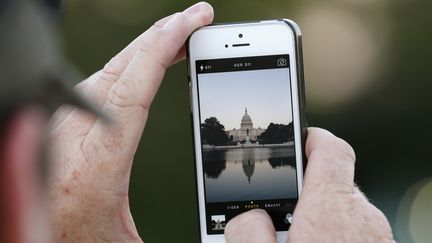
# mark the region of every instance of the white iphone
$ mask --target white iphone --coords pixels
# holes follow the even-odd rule
[[[300,29],[292,20],[283,19],[240,23],[220,24],[203,27],[192,34],[188,42],[188,59],[189,81],[194,138],[197,190],[199,210],[200,238],[203,243],[225,243],[224,230],[227,222],[234,217],[248,210],[258,208],[266,210],[271,217],[277,233],[278,241],[284,242],[287,236],[288,229],[293,220],[292,215],[302,187],[303,170],[305,165],[304,144],[306,136],[304,84],[303,75],[301,37]]]

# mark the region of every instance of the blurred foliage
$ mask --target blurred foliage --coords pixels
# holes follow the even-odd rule
[[[215,22],[224,22],[287,17],[296,20],[303,28],[305,43],[306,81],[309,112],[308,117],[309,125],[324,127],[346,140],[355,148],[357,155],[357,168],[356,181],[373,203],[385,213],[394,228],[396,239],[402,242],[412,242],[408,223],[414,220],[410,215],[411,204],[401,204],[402,198],[407,202],[414,201],[417,189],[409,190],[420,181],[431,181],[432,165],[429,153],[432,130],[428,128],[432,121],[432,99],[429,94],[432,89],[430,61],[432,54],[432,29],[429,25],[432,21],[432,2],[425,0],[378,0],[374,1],[346,0],[319,1],[239,0],[235,1],[209,1],[215,8]],[[130,199],[136,225],[146,243],[159,242],[198,242],[198,227],[191,125],[185,63],[181,62],[169,70],[151,109],[147,125],[135,161],[131,180]],[[108,60],[158,19],[192,5],[192,1],[93,0],[70,0],[64,2],[62,16],[59,26],[64,42],[64,47],[71,62],[87,76],[101,68]],[[326,105],[326,96],[330,100],[332,95],[344,97]],[[329,27],[319,27],[321,22],[328,19]],[[313,91],[322,84],[329,90]],[[349,56],[344,48],[355,53]],[[356,60],[364,54],[367,58]],[[357,33],[364,33],[358,39]],[[345,64],[353,64],[344,69]]]

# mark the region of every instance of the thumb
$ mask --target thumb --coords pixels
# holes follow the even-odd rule
[[[239,215],[229,221],[226,226],[225,231],[225,236],[227,243],[277,243],[276,234],[272,221],[270,217],[264,210],[259,209],[255,209]]]
[[[303,190],[302,194],[304,194],[321,187],[328,188],[330,191],[335,189],[350,192],[354,191],[354,176],[355,154],[351,146],[346,142],[323,129],[317,128],[309,128],[306,146],[306,155],[308,158],[308,164],[305,172]]]

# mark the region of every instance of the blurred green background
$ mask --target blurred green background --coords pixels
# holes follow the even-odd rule
[[[348,141],[355,148],[357,155],[356,182],[374,204],[384,212],[391,224],[398,242],[432,242],[431,224],[432,218],[432,162],[431,155],[432,91],[431,68],[432,46],[432,2],[424,0],[333,0],[327,1],[235,0],[229,1],[209,1],[215,8],[215,22],[222,22],[279,18],[286,17],[297,21],[303,30],[304,40],[306,87],[309,125],[323,127]],[[130,194],[131,206],[137,228],[146,243],[159,242],[198,242],[198,227],[195,191],[194,167],[185,62],[181,62],[169,70],[151,109],[149,119],[133,166]],[[160,18],[188,7],[194,1],[148,0],[69,0],[63,2],[59,28],[66,53],[71,63],[86,76],[102,68],[109,59]]]

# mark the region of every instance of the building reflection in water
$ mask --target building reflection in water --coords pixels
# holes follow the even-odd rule
[[[255,149],[242,149],[242,168],[245,175],[247,179],[249,184],[250,184],[254,171],[255,167],[255,154],[257,150]]]
[[[292,198],[297,196],[296,172],[293,146],[275,146],[273,147],[263,147],[228,149],[218,149],[203,151],[203,167],[204,173],[206,198],[207,202],[247,201],[252,200],[262,200],[286,198]]]
[[[272,169],[276,169],[288,166],[295,168],[295,158],[292,153],[286,153],[286,150],[281,153],[280,149],[274,150],[263,148],[255,148],[253,149],[218,150],[205,151],[203,154],[203,168],[206,177],[212,179],[218,179],[222,174],[226,168],[226,163],[235,163],[233,164],[241,163],[244,174],[250,185],[255,171],[255,163],[263,163],[268,162]]]
[[[243,160],[242,165],[244,174],[245,174],[248,180],[249,185],[251,181],[254,171],[255,167],[255,162],[253,159],[251,163],[251,160]]]

